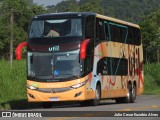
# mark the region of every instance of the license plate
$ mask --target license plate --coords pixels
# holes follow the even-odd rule
[[[52,97],[54,98],[49,98],[50,101],[59,101],[59,98],[57,97]]]

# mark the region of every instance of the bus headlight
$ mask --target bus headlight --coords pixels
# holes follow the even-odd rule
[[[27,84],[27,88],[33,90],[39,89],[37,87],[30,85]]]
[[[88,80],[86,81],[85,81],[81,83],[75,84],[77,85],[70,86],[70,88],[75,89],[79,88],[80,87],[81,87],[86,84]]]

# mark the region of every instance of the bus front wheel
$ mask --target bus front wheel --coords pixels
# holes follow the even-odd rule
[[[84,106],[95,106],[99,104],[101,97],[101,89],[100,85],[98,85],[96,86],[95,95],[95,99],[91,100],[88,100],[80,102],[81,105]]]
[[[95,106],[99,104],[101,97],[101,89],[100,85],[98,85],[96,86],[95,95],[95,100],[94,98],[91,102],[91,105]]]

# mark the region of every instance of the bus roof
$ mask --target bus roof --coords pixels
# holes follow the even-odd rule
[[[67,17],[78,17],[92,15],[96,16],[96,13],[90,12],[62,12],[58,13],[51,13],[45,14],[37,15],[33,18],[39,18],[39,19],[43,18],[47,18],[58,17],[62,17],[60,16]]]
[[[108,20],[122,24],[135,27],[138,28],[140,28],[139,25],[128,22],[118,19],[110,17],[103,15],[97,14],[93,12],[62,12],[58,13],[50,13],[46,14],[36,15],[34,18],[42,19],[56,17],[61,17],[63,15],[65,17],[78,17],[83,16],[94,15],[98,18],[99,18],[103,19]]]
[[[136,27],[136,28],[140,28],[139,25],[128,22],[118,19],[106,16],[98,14],[96,14],[96,17],[99,18],[111,21],[122,24],[129,26]]]

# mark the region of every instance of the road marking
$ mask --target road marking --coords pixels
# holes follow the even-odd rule
[[[153,104],[152,108],[159,108],[160,106],[154,105]]]
[[[124,111],[131,111],[131,109],[124,109]]]

